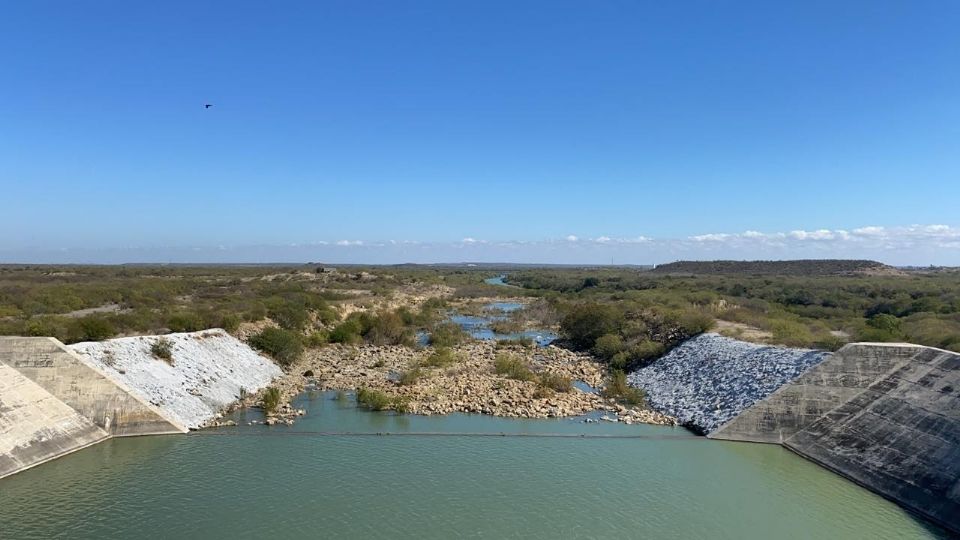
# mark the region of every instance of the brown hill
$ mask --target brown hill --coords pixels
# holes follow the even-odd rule
[[[805,260],[755,261],[718,260],[714,261],[679,261],[656,266],[651,272],[659,274],[700,275],[769,275],[814,276],[871,275],[903,275],[900,270],[876,261],[864,260],[820,259]]]

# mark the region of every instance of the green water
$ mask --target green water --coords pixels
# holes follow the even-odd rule
[[[709,441],[676,428],[581,423],[570,420],[510,420],[481,416],[418,417],[364,412],[316,393],[299,404],[309,408],[309,415],[293,427],[243,426],[188,435],[115,439],[0,481],[0,538],[461,538],[865,538],[936,538],[944,534],[888,502],[778,447]],[[365,436],[324,434],[325,432],[536,433],[638,436],[642,438],[422,436]]]

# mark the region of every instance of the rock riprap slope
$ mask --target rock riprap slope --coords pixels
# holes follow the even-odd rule
[[[247,393],[253,393],[266,386],[283,373],[275,364],[223,330],[215,329],[201,332],[122,338],[98,342],[87,342],[70,345],[71,349],[97,365],[107,375],[123,384],[187,428],[198,428],[215,418],[219,412]],[[173,355],[169,361],[156,357],[151,351],[152,345],[159,339],[168,340]]]
[[[628,384],[645,390],[651,407],[677,418],[681,423],[704,433],[709,433],[756,402],[768,396],[786,383],[796,378],[809,368],[821,362],[829,353],[820,351],[759,345],[724,337],[711,333],[705,333],[686,341],[652,364],[628,375]]]

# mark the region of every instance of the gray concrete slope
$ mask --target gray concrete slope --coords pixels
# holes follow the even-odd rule
[[[708,435],[711,438],[780,444],[799,431],[817,421],[826,413],[857,395],[883,375],[904,365],[917,353],[916,347],[908,345],[874,346],[870,344],[850,344],[820,363],[810,368],[792,382],[781,387],[764,400],[758,402]]]
[[[960,534],[960,355],[927,347],[914,347],[915,354],[897,368],[881,376],[862,392],[787,439],[784,446],[805,457],[858,483]],[[897,348],[874,345],[873,349],[899,355]]]
[[[183,433],[189,431],[158,408],[143,400],[122,383],[107,376],[92,363],[83,359],[54,338],[44,337],[0,337],[0,362],[14,369],[102,429],[113,436]]]
[[[710,434],[710,438],[756,442],[777,443],[955,532],[960,532],[960,355],[938,349],[908,344],[857,343],[848,345]]]
[[[110,435],[13,368],[0,363],[0,478],[23,470],[107,439]]]

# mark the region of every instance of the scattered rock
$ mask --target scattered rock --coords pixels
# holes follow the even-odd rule
[[[536,382],[514,380],[495,374],[493,364],[498,353],[503,351],[490,341],[470,341],[456,347],[454,353],[457,360],[453,365],[441,367],[422,367],[422,362],[432,353],[432,349],[416,349],[400,346],[354,346],[332,345],[308,351],[300,362],[291,368],[289,374],[273,383],[287,402],[309,385],[318,390],[352,391],[362,386],[406,399],[408,412],[426,415],[460,412],[488,414],[505,417],[541,418],[579,416],[615,405],[597,394],[573,390],[569,392],[555,392],[548,396],[538,395]],[[553,346],[534,349],[512,348],[509,353],[523,358],[535,372],[554,373],[597,387],[602,386],[605,376],[605,367],[589,356]],[[675,425],[674,419],[657,411],[635,411],[634,421],[665,425]],[[419,365],[424,375],[413,384],[399,385],[399,374]],[[278,409],[277,417],[284,420],[303,414],[285,404]],[[257,406],[260,396],[253,395],[244,400],[245,405]],[[321,375],[307,381],[307,372]]]

